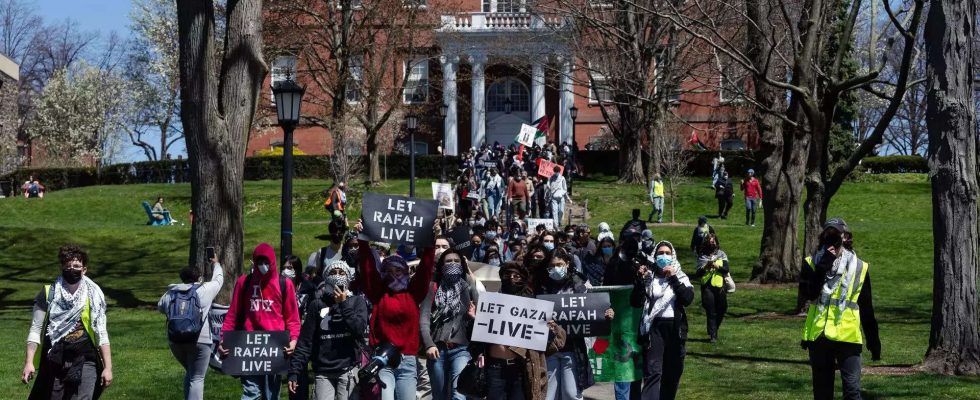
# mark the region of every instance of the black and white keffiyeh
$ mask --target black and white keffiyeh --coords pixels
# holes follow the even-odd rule
[[[105,324],[105,314],[106,308],[104,295],[99,287],[89,278],[83,276],[78,288],[73,294],[69,292],[63,279],[59,276],[50,289],[52,291],[51,300],[48,306],[48,321],[46,333],[53,346],[59,341],[74,330],[77,324],[81,319],[83,310],[87,301],[90,305],[91,324],[100,336]],[[108,339],[99,337],[100,342]]]

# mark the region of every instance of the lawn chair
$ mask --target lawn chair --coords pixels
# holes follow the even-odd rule
[[[143,201],[142,206],[148,217],[148,221],[146,225],[156,226],[167,225],[171,225],[171,218],[168,210],[164,210],[163,213],[164,217],[163,220],[157,220],[154,215],[152,209],[147,201]]]

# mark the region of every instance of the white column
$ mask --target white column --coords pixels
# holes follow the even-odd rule
[[[459,60],[458,56],[442,54],[440,57],[443,75],[443,102],[447,107],[446,117],[444,119],[444,150],[446,155],[454,156],[458,155],[458,124],[457,101],[457,85],[456,78]]]
[[[544,116],[546,112],[545,109],[545,81],[544,66],[541,59],[534,59],[531,65],[531,120],[534,121]]]
[[[574,104],[574,97],[572,79],[572,60],[570,56],[563,56],[558,59],[561,66],[560,89],[559,124],[559,144],[564,143],[572,144],[572,120],[569,108]]]
[[[472,76],[471,83],[472,87],[471,110],[471,147],[478,147],[484,143],[486,139],[486,121],[485,68],[487,60],[486,54],[480,53],[473,53],[468,56],[472,69]]]

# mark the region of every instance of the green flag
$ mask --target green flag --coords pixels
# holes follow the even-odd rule
[[[611,306],[615,312],[615,317],[612,322],[610,335],[587,339],[589,360],[592,366],[596,382],[630,382],[642,379],[642,371],[637,367],[642,359],[642,350],[637,343],[638,325],[640,320],[641,310],[630,306],[630,297],[632,286],[606,286],[602,287],[593,287],[589,292],[609,292]]]

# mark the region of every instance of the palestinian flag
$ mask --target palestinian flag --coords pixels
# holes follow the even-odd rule
[[[543,147],[547,142],[547,136],[549,132],[550,128],[550,121],[547,116],[543,116],[529,124],[535,127],[537,131],[534,140],[534,144]]]

